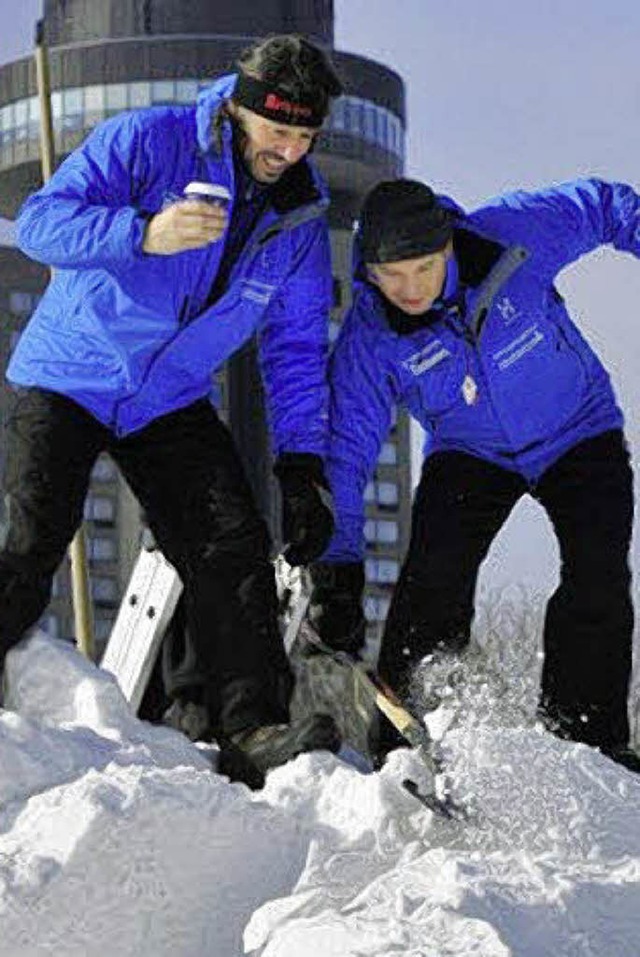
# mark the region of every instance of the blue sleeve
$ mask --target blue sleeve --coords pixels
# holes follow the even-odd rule
[[[285,452],[311,452],[326,457],[328,438],[328,392],[327,373],[329,316],[332,300],[332,274],[328,227],[322,218],[299,228],[300,240],[296,247],[289,275],[267,311],[260,334],[260,364],[266,396],[266,406],[275,455]]]
[[[629,184],[611,183],[596,179],[581,179],[535,192],[520,191],[498,197],[470,215],[470,222],[489,236],[514,244],[524,245],[551,277],[583,255],[602,245],[610,244],[617,249],[640,256],[640,197]]]
[[[384,344],[378,331],[368,326],[360,312],[362,308],[357,298],[344,323],[330,360],[330,446],[327,471],[336,513],[336,529],[332,540],[321,560],[329,562],[344,562],[359,561],[364,557],[365,488],[375,469],[382,444],[390,429],[393,409],[398,397],[394,379],[384,357]]]
[[[136,206],[136,196],[144,162],[144,131],[134,114],[128,113],[105,122],[89,135],[85,142],[64,161],[44,187],[27,199],[20,212],[17,222],[17,243],[21,250],[32,259],[59,268],[112,268],[128,264],[140,255],[147,218]]]

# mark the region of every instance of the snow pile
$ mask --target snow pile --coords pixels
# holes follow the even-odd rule
[[[416,756],[404,750],[393,753],[381,774],[364,775],[327,754],[306,755],[271,774],[264,791],[254,794],[214,773],[211,756],[170,730],[151,727],[132,717],[114,681],[65,646],[37,637],[11,655],[7,709],[0,714],[0,956],[9,957],[128,955],[132,957],[240,957],[244,952],[267,957],[538,957],[638,957],[640,943],[640,780],[587,748],[562,742],[534,727],[465,722],[448,730],[442,741],[455,797],[473,806],[474,818],[464,824],[434,817],[398,785],[404,777],[424,774]]]

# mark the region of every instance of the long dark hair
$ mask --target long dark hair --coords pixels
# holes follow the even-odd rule
[[[313,101],[325,115],[329,112],[332,98],[339,96],[342,92],[342,85],[328,56],[324,51],[299,35],[289,34],[268,37],[242,52],[238,60],[238,66],[244,73],[270,83],[293,99],[303,102]]]

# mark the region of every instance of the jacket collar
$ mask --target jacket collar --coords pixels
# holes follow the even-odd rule
[[[484,281],[505,251],[505,246],[471,231],[463,226],[456,226],[454,230],[453,241],[454,253],[458,263],[460,282],[463,286],[477,287]]]
[[[231,98],[237,79],[237,74],[229,74],[221,77],[199,93],[196,104],[196,124],[198,147],[203,154],[212,153],[221,155],[223,151],[223,137],[219,135],[222,131],[223,119],[222,112],[225,102]]]
[[[278,213],[287,213],[299,207],[320,202],[324,197],[312,170],[307,160],[303,159],[290,168],[273,186],[270,191],[272,204]]]

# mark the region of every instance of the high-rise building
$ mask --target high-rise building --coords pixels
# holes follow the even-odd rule
[[[170,103],[190,103],[214,76],[230,71],[239,52],[258,38],[273,33],[298,32],[329,49],[346,91],[336,103],[314,157],[330,188],[333,199],[329,214],[334,262],[334,331],[349,298],[351,226],[364,193],[379,180],[401,175],[404,164],[405,100],[402,78],[383,64],[334,49],[333,0],[189,0],[44,0],[45,37],[49,48],[56,160],[73,150],[96,124],[120,111]],[[375,477],[367,489],[367,615],[374,633],[379,630],[406,546],[410,517],[410,438],[407,417],[400,414],[382,450]],[[106,639],[138,547],[139,523],[137,507],[107,456],[96,464],[85,511],[98,641]],[[33,57],[0,66],[0,215],[13,218],[26,195],[40,185],[39,108]],[[278,500],[271,477],[271,462],[262,409],[261,387],[253,347],[247,347],[220,378],[223,413],[236,438],[261,507],[277,532]],[[3,364],[49,278],[46,270],[6,246],[0,250],[0,348]],[[60,568],[45,623],[52,633],[69,638],[73,629],[67,568]],[[5,416],[9,390],[3,385],[0,394],[0,419]]]

